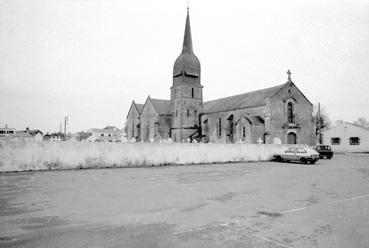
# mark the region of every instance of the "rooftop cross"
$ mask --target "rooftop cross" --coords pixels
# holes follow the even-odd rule
[[[291,77],[291,73],[289,69],[287,72],[288,78],[288,82],[292,82]]]

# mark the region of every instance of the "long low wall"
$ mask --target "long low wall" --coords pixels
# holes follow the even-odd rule
[[[136,167],[175,164],[173,165],[184,164],[221,163],[228,162],[263,161],[270,160],[274,153],[287,149],[286,145],[266,145],[244,144],[207,144],[155,143],[100,143],[66,142],[55,143],[51,142],[0,142],[0,172],[65,169],[97,168],[120,167]]]

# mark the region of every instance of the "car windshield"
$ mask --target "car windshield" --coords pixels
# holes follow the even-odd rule
[[[298,148],[297,151],[297,153],[306,153],[306,150],[302,148]]]
[[[293,148],[291,148],[285,151],[287,153],[293,153],[295,149]]]
[[[330,150],[331,149],[330,146],[318,146],[318,148],[317,146],[318,150]]]

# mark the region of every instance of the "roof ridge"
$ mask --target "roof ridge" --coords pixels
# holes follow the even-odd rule
[[[369,128],[362,126],[358,124],[353,123],[345,121],[345,123],[350,124],[350,125],[365,129],[367,131],[369,131]]]
[[[230,98],[238,96],[246,95],[251,93],[255,93],[265,90],[276,88],[282,87],[286,84],[282,84],[280,85],[274,86],[262,89],[252,91],[240,94],[233,95],[225,97],[220,98],[207,101],[205,102],[210,102],[219,100],[224,99]]]
[[[171,101],[166,99],[150,98],[152,99],[150,100],[154,100],[167,101]]]

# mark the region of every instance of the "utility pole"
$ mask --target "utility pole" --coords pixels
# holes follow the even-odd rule
[[[68,116],[65,116],[64,119],[64,135],[66,136],[67,131],[67,127],[66,127],[68,124],[68,118],[69,120]]]
[[[318,115],[317,113],[318,119],[317,127],[318,129],[318,141],[320,145],[321,143],[321,118],[320,107],[320,103],[318,103]]]

